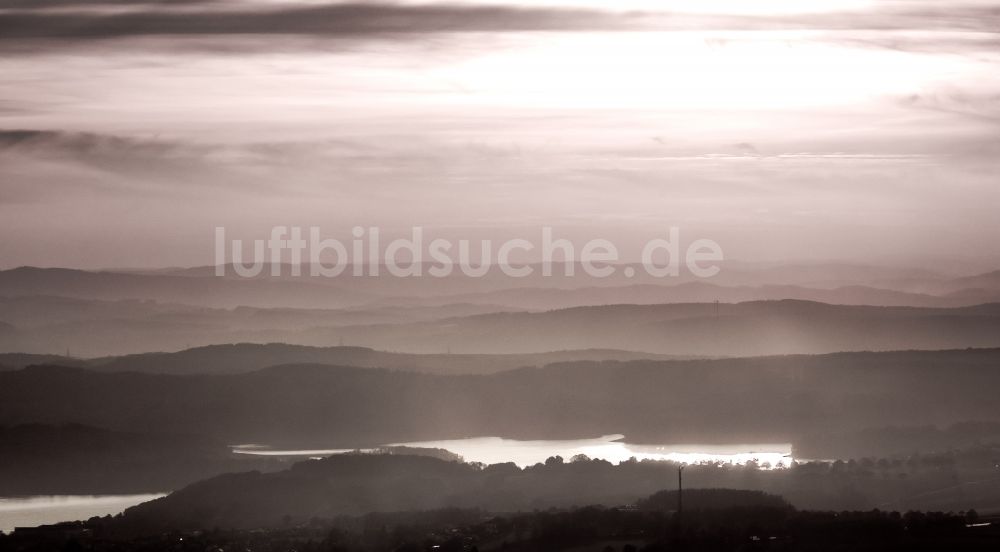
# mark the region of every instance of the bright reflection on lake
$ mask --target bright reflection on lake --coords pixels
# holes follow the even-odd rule
[[[297,449],[293,450],[277,449],[272,449],[266,445],[252,444],[234,445],[232,451],[237,454],[261,456],[315,456],[319,457],[352,452],[360,449]]]
[[[9,532],[16,527],[30,527],[67,521],[85,520],[95,516],[115,515],[132,506],[164,496],[164,494],[134,494],[132,495],[66,495],[18,497],[0,498],[0,531]]]
[[[623,442],[624,435],[615,434],[592,439],[562,440],[537,440],[527,441],[489,437],[401,443],[395,443],[385,446],[401,446],[445,449],[461,456],[467,461],[489,464],[512,462],[522,467],[542,462],[553,456],[560,456],[568,461],[574,456],[582,454],[594,459],[602,459],[616,464],[634,457],[638,460],[666,460],[685,463],[706,463],[745,464],[751,461],[765,467],[787,467],[792,463],[791,445],[787,443],[771,444],[697,445],[692,444],[662,445],[639,445]],[[259,445],[242,445],[234,448],[234,453],[275,456],[327,456],[350,451],[343,449],[275,450]]]

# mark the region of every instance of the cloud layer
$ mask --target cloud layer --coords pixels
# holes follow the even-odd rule
[[[661,11],[655,10],[613,11],[584,7],[535,7],[516,5],[352,3],[312,4],[262,4],[189,0],[182,2],[147,1],[138,3],[117,1],[67,2],[50,0],[43,2],[10,1],[0,12],[0,39],[7,41],[30,39],[76,40],[165,35],[178,36],[247,35],[306,35],[320,37],[401,37],[430,33],[619,30],[625,31],[742,30],[813,30],[936,31],[995,32],[1000,15],[997,6],[974,2],[956,2],[944,7],[931,7],[925,2],[887,2],[866,10],[834,10],[822,13],[757,15]],[[108,10],[108,6],[126,6],[130,9]]]
[[[370,224],[401,232],[412,225],[478,236],[514,237],[540,225],[554,225],[582,238],[614,234],[639,240],[670,224],[721,242],[731,258],[903,258],[1000,255],[996,217],[1000,98],[997,9],[988,3],[871,2],[839,8],[762,13],[633,10],[590,2],[525,5],[323,4],[247,3],[227,1],[145,2],[49,2],[0,4],[0,98],[0,223],[2,264],[99,266],[204,264],[211,261],[213,227],[227,225],[233,236],[258,237],[272,225],[321,225],[335,232]]]

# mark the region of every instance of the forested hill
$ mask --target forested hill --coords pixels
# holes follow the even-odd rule
[[[39,366],[0,374],[0,418],[9,424],[75,422],[109,429],[207,435],[231,443],[258,443],[347,448],[405,441],[491,435],[525,438],[568,438],[623,433],[633,442],[792,442],[804,435],[897,425],[948,424],[966,420],[1000,420],[1000,349],[855,353],[684,361],[570,362],[480,376],[442,376],[376,369],[313,364],[276,366],[250,373],[221,376],[199,375],[177,376],[134,373],[101,373],[73,367]]]

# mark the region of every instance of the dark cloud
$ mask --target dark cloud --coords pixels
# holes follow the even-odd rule
[[[118,158],[125,156],[164,157],[192,147],[166,141],[147,140],[104,134],[50,130],[10,129],[12,130],[0,130],[0,153],[11,153],[64,156],[76,156],[94,159],[105,157]]]
[[[0,150],[26,145],[30,146],[32,142],[45,141],[58,134],[50,131],[26,130],[2,130],[0,133]]]
[[[375,3],[273,6],[234,5],[200,0],[185,0],[178,4],[147,0],[128,4],[136,9],[114,12],[93,8],[102,3],[118,3],[123,0],[85,0],[81,3],[62,0],[44,0],[40,6],[73,6],[78,9],[47,10],[32,2],[33,9],[10,9],[0,12],[0,39],[6,42],[29,39],[99,39],[145,36],[305,35],[329,37],[393,36],[466,31],[550,31],[652,29],[668,30],[797,29],[839,30],[963,30],[996,32],[1000,11],[995,7],[959,3],[938,9],[926,9],[914,3],[866,11],[770,16],[713,15],[643,12],[607,12],[585,9],[536,8],[508,6],[459,6],[443,4],[402,5]],[[23,0],[14,0],[6,6],[23,7]]]
[[[142,135],[123,135],[62,130],[9,129],[0,131],[0,181],[6,183],[0,194],[0,203],[51,202],[77,196],[107,201],[129,197],[136,201],[198,193],[227,187],[253,193],[272,189],[272,183],[255,177],[262,165],[281,166],[280,149],[277,145],[268,155],[254,152],[248,147]]]
[[[370,4],[338,4],[325,6],[216,11],[201,9],[192,11],[162,10],[155,9],[117,14],[22,11],[0,13],[0,39],[8,40],[34,38],[92,39],[158,35],[212,35],[261,34],[352,35],[422,33],[460,31],[487,31],[622,28],[637,15],[610,16],[599,12],[579,10],[513,8],[509,7],[460,7],[439,5],[409,6]]]
[[[133,136],[92,132],[79,132],[64,130],[20,129],[0,129],[0,154],[52,158],[77,158],[91,163],[106,159],[120,162],[132,159],[148,163],[157,160],[175,160],[186,164],[199,159],[220,163],[281,165],[290,162],[298,163],[306,159],[316,160],[345,158],[385,160],[383,148],[361,141],[331,138],[318,138],[314,140],[252,141],[233,144],[163,138],[152,136]]]
[[[107,6],[125,6],[148,5],[170,6],[200,4],[208,3],[215,0],[0,0],[0,10],[40,10],[56,8],[73,8]]]

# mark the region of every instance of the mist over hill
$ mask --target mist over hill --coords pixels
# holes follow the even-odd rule
[[[179,350],[222,343],[280,343],[324,347],[338,344],[409,353],[530,354],[564,350],[611,349],[673,356],[735,356],[868,350],[928,349],[1000,346],[997,303],[965,307],[885,307],[865,305],[838,305],[796,300],[714,303],[613,304],[540,311],[484,304],[458,303],[437,306],[375,307],[344,309],[214,309],[134,300],[102,301],[34,296],[0,298],[9,327],[0,332],[0,351],[96,357]]]
[[[22,296],[18,297],[0,297],[0,316],[11,322],[6,332],[0,331],[0,351],[50,354],[67,352],[76,357],[91,357],[183,349],[195,346],[244,341],[260,342],[295,341],[303,331],[315,328],[335,328],[340,326],[413,322],[512,310],[492,305],[452,304],[436,306],[378,306],[345,309],[236,307],[231,309],[213,308],[173,303],[161,303],[144,299],[124,299],[109,301],[51,296]],[[322,341],[305,344],[330,345],[337,342]]]
[[[557,271],[550,277],[507,278],[499,270],[480,279],[461,276],[400,278],[388,274],[353,276],[349,271],[336,278],[292,276],[290,265],[274,265],[280,274],[241,278],[228,266],[226,276],[216,276],[215,267],[137,271],[94,271],[25,267],[0,271],[0,352],[68,355],[85,358],[180,350],[223,343],[282,343],[323,347],[337,344],[411,353],[519,354],[600,348],[684,356],[735,356],[863,350],[927,349],[1000,346],[993,310],[985,306],[974,312],[964,309],[1000,302],[1000,287],[993,273],[957,277],[931,271],[844,264],[782,265],[734,265],[711,279],[637,277],[592,278],[576,265],[573,277]]]
[[[226,279],[214,277],[190,278],[160,274],[140,274],[120,272],[95,272],[72,269],[21,267],[0,272],[0,295],[11,296],[41,295],[103,300],[146,299],[169,303],[183,303],[215,307],[231,308],[243,305],[270,307],[333,308],[355,305],[365,302],[364,296],[357,292],[346,292],[321,279],[310,281],[271,281],[247,279]]]
[[[1000,382],[1000,349],[926,352],[851,353],[687,361],[569,362],[483,375],[442,376],[390,370],[313,364],[277,366],[246,374],[173,376],[135,373],[101,373],[79,368],[41,366],[0,373],[0,418],[9,423],[81,423],[115,430],[202,434],[230,443],[260,443],[315,448],[350,448],[400,442],[492,435],[528,439],[587,437],[623,432],[631,442],[667,443],[799,442],[807,437],[889,426],[946,425],[973,420],[1000,421],[1000,403],[994,390]]]
[[[86,362],[86,366],[94,370],[110,372],[136,372],[170,374],[222,374],[250,372],[277,365],[298,364],[322,364],[389,369],[444,374],[484,374],[524,367],[534,367],[556,362],[591,360],[669,359],[673,356],[607,349],[593,349],[551,352],[532,354],[413,354],[385,352],[363,347],[338,346],[334,347],[312,347],[277,343],[259,344],[240,343],[231,345],[216,345],[170,353],[150,353],[95,359]]]
[[[969,306],[1000,301],[1000,288],[970,288],[938,295],[900,291],[866,285],[841,285],[830,288],[769,284],[753,285],[721,285],[714,280],[667,285],[650,283],[614,286],[598,286],[566,289],[554,287],[513,288],[489,292],[431,297],[412,301],[432,305],[447,300],[465,303],[503,305],[524,310],[559,309],[583,306],[622,304],[707,303],[718,301],[724,303],[790,299],[842,305],[941,307]]]
[[[1000,304],[946,309],[833,305],[812,302],[786,300],[724,304],[614,305],[576,308],[534,313],[498,313],[420,323],[308,330],[302,333],[310,339],[342,339],[353,344],[418,352],[436,352],[449,347],[454,352],[520,353],[596,347],[681,355],[740,356],[870,350],[939,349],[1000,346]]]
[[[529,354],[423,354],[386,352],[364,347],[341,346],[317,347],[279,343],[238,343],[221,345],[212,345],[173,352],[156,352],[86,359],[56,355],[17,353],[0,353],[0,370],[13,370],[35,365],[48,365],[82,367],[101,372],[135,372],[157,374],[194,375],[246,373],[277,365],[298,364],[326,364],[443,374],[484,374],[524,367],[536,367],[555,362],[647,359],[660,360],[699,358],[694,356],[666,355],[609,349],[568,350]]]
[[[436,305],[469,302],[519,308],[557,308],[597,304],[639,302],[645,303],[719,301],[732,302],[786,298],[850,304],[934,306],[958,306],[995,301],[1000,294],[1000,280],[996,272],[952,276],[925,270],[845,264],[805,264],[749,265],[730,261],[718,275],[705,279],[686,274],[668,278],[650,276],[641,265],[619,265],[611,277],[590,277],[580,264],[555,263],[547,277],[540,265],[527,265],[534,271],[527,277],[511,278],[495,267],[482,277],[467,277],[458,270],[445,277],[421,276],[395,277],[383,265],[377,275],[354,275],[352,268],[335,277],[310,276],[310,265],[301,265],[299,276],[293,276],[291,265],[263,265],[260,276],[239,277],[231,266],[139,271],[24,267],[0,270],[0,296],[53,296],[111,301],[131,299],[198,305],[211,308],[234,308],[240,306],[267,308],[335,309],[381,304],[398,307],[410,304]],[[635,269],[635,277],[624,277],[625,268]],[[532,300],[543,302],[535,305],[525,304]]]

